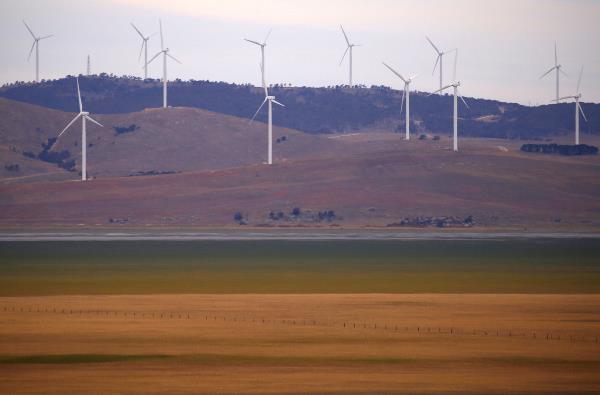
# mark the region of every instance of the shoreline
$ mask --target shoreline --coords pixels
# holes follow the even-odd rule
[[[284,230],[246,229],[242,230],[234,229],[200,230],[168,229],[129,229],[117,230],[83,229],[79,230],[69,229],[60,230],[12,231],[0,230],[0,242],[71,241],[223,241],[350,241],[417,241],[440,240],[502,240],[535,239],[600,239],[600,232],[590,231],[574,231],[570,232],[552,231],[506,231],[490,230],[486,231],[460,230],[431,231],[414,229],[401,231],[395,230],[369,229],[304,229]]]

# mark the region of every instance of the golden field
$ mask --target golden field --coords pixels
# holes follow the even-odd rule
[[[181,295],[129,295],[0,297],[0,393],[392,393],[489,392],[516,393],[568,393],[595,392],[600,388],[600,295],[450,294],[313,294]]]

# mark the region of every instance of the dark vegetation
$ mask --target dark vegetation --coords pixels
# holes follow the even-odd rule
[[[452,216],[430,217],[426,216],[408,217],[404,218],[398,222],[386,225],[389,227],[438,227],[442,228],[447,227],[472,227],[475,223],[474,218],[470,215],[464,218],[465,219]]]
[[[598,152],[598,147],[583,144],[575,145],[544,144],[523,144],[520,151],[527,152],[550,154],[556,154],[568,156],[589,155],[596,155]]]
[[[109,218],[108,222],[111,224],[125,224],[129,223],[129,219],[127,218]]]
[[[42,144],[42,149],[37,155],[30,151],[23,152],[24,156],[34,159],[38,159],[46,162],[56,164],[57,166],[69,171],[74,171],[76,163],[74,159],[70,159],[70,152],[67,150],[62,150],[57,152],[51,150],[56,141],[56,138],[49,138],[47,142]]]
[[[331,133],[348,132],[379,125],[384,121],[391,121],[399,131],[403,129],[404,118],[399,111],[402,93],[384,86],[373,86],[369,88],[350,88],[343,86],[334,86],[318,88],[296,87],[283,87],[275,84],[270,91],[288,106],[278,112],[273,121],[277,126],[289,127],[309,133]],[[460,132],[462,136],[471,136],[516,139],[539,139],[551,135],[573,133],[572,102],[532,107],[486,99],[468,98],[470,109],[460,107]],[[160,80],[124,77],[102,74],[97,76],[81,77],[82,94],[86,97],[86,108],[95,113],[127,113],[160,106],[162,94]],[[175,80],[169,83],[169,101],[172,106],[194,107],[236,116],[250,118],[263,98],[263,91],[248,84],[242,85],[218,82],[192,80],[188,81]],[[57,80],[46,80],[38,84],[19,82],[0,87],[0,95],[7,98],[71,112],[76,109],[77,101],[74,78],[70,77]],[[411,116],[417,123],[410,125],[420,132],[450,133],[452,129],[452,98],[448,95],[428,95],[423,92],[413,92],[412,97]],[[600,104],[582,103],[590,122],[582,124],[582,133],[597,133],[600,129]],[[262,112],[257,116],[260,121],[266,121],[266,112]]]
[[[132,124],[128,126],[113,126],[114,131],[115,129],[116,135],[117,135],[134,132],[136,130],[140,128],[140,127],[135,124]]]
[[[248,221],[246,217],[240,212],[236,212],[234,215],[234,221],[240,225],[247,225],[248,223]]]
[[[20,165],[17,163],[11,163],[9,164],[5,164],[4,168],[8,171],[14,172],[18,172],[20,169]]]
[[[130,173],[128,176],[132,177],[139,176],[153,176],[158,175],[175,174],[180,173],[180,171],[166,170],[150,170],[148,171],[139,171],[134,173]]]

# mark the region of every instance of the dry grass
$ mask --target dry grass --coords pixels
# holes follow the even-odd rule
[[[518,392],[576,393],[600,390],[600,346],[595,339],[600,333],[600,295],[395,295],[377,294],[355,295],[174,295],[21,297],[0,299],[0,393],[80,393],[84,392],[171,393],[361,393]],[[552,334],[553,340],[546,340],[546,334]]]

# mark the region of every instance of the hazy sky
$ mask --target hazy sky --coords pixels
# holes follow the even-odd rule
[[[343,24],[352,41],[363,46],[354,49],[354,83],[401,86],[400,80],[383,67],[381,62],[385,61],[404,74],[419,74],[413,85],[416,90],[433,91],[438,85],[438,74],[431,76],[436,55],[425,39],[426,34],[442,49],[460,48],[457,75],[463,85],[462,92],[464,96],[484,97],[530,104],[546,103],[554,97],[554,76],[538,79],[554,63],[554,41],[558,43],[559,60],[569,77],[561,79],[561,93],[573,94],[580,66],[585,66],[582,87],[584,101],[600,102],[600,0],[455,0],[451,1],[413,0],[103,0],[68,1],[64,0],[0,0],[0,83],[33,79],[35,62],[26,58],[33,41],[21,21],[25,19],[37,35],[56,35],[40,43],[41,78],[55,78],[70,74],[85,73],[86,55],[91,54],[93,74],[101,72],[142,76],[142,63],[138,62],[141,40],[128,23],[133,22],[146,34],[158,32],[158,18],[162,18],[166,44],[183,64],[169,63],[169,78],[202,79],[260,84],[259,49],[241,39],[262,40],[269,29],[273,29],[267,48],[267,78],[269,83],[290,83],[294,85],[322,86],[346,83],[348,78],[348,63],[338,66],[346,45],[338,25]],[[445,82],[450,82],[454,60],[449,55],[444,66]],[[150,77],[159,78],[162,73],[162,64],[156,60],[149,68]],[[157,35],[150,40],[149,55],[154,55],[161,47]]]

